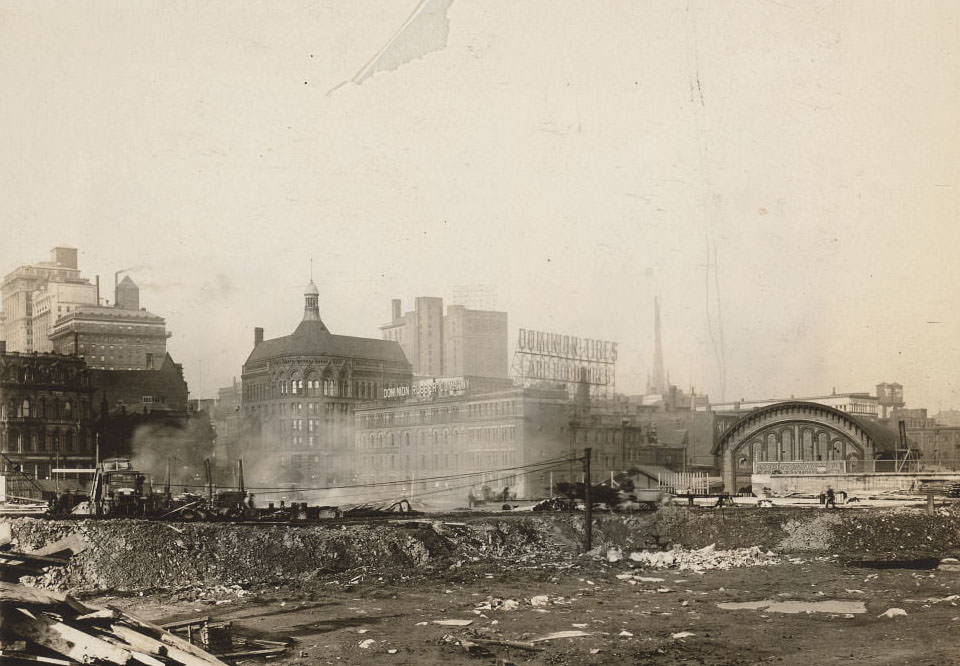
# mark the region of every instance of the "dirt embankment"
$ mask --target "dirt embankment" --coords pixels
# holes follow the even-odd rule
[[[65,567],[51,568],[37,585],[70,589],[130,591],[225,586],[251,586],[318,583],[326,577],[359,570],[378,575],[453,569],[473,563],[536,564],[569,560],[578,556],[584,532],[581,514],[471,518],[466,524],[420,523],[412,527],[386,523],[342,526],[255,526],[209,523],[176,524],[127,520],[105,521],[52,521],[21,518],[8,521],[21,549],[35,549],[73,532],[79,533],[89,546]],[[960,551],[960,512],[944,511],[933,517],[914,511],[845,511],[732,509],[708,511],[667,506],[654,514],[621,515],[599,514],[594,525],[594,546],[631,550],[703,547],[714,543],[718,549],[754,547],[785,553],[828,553],[851,557],[956,556]]]

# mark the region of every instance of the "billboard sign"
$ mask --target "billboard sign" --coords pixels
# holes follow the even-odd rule
[[[566,384],[571,393],[575,392],[577,385],[585,382],[590,388],[591,395],[595,397],[606,397],[615,387],[615,367],[618,351],[616,342],[520,328],[518,334],[514,363],[514,376],[522,385],[529,385],[539,381]]]

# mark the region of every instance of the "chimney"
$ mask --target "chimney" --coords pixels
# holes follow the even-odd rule
[[[401,318],[401,299],[392,299],[392,321],[395,322]]]
[[[5,354],[6,354],[6,341],[4,340],[0,340],[0,355]]]
[[[95,277],[96,277],[96,304],[98,307],[101,303],[100,296],[100,277],[98,273]]]
[[[262,343],[264,338],[264,329],[261,327],[255,327],[254,332],[255,333],[254,338],[254,345],[256,346]]]

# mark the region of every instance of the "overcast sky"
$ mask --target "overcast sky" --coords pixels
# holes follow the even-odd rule
[[[172,356],[184,364],[192,395],[208,396],[237,376],[259,325],[269,338],[290,333],[300,319],[311,256],[324,321],[334,333],[379,337],[393,297],[449,296],[454,285],[492,284],[509,319],[512,345],[517,326],[618,341],[617,390],[641,392],[653,361],[653,298],[661,297],[665,361],[673,383],[722,398],[718,358],[722,335],[727,400],[872,390],[879,381],[901,381],[909,407],[960,408],[960,193],[960,3],[927,1],[607,2],[456,0],[450,9],[448,46],[398,68],[328,92],[357,73],[408,17],[417,0],[230,2],[184,0],[59,2],[0,0],[0,193],[4,202],[0,273],[44,258],[57,243],[80,248],[80,269],[111,284],[113,272],[124,267],[142,288],[140,304],[167,319]]]

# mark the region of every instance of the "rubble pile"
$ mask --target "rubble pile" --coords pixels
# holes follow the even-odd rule
[[[305,526],[250,526],[215,523],[168,523],[128,520],[58,522],[23,518],[11,521],[12,535],[26,547],[37,547],[73,531],[89,546],[64,567],[49,570],[31,583],[47,588],[135,591],[200,587],[265,585],[359,569],[404,570],[461,560],[509,558],[515,561],[557,549],[542,527],[522,521],[452,525],[422,521],[407,525],[376,524],[333,527]]]
[[[778,550],[789,552],[801,552],[824,551],[828,550],[833,546],[838,528],[843,521],[840,513],[820,513],[811,518],[804,519],[800,517],[788,520],[783,525],[783,531],[786,535],[777,545]]]
[[[753,566],[764,566],[778,563],[781,559],[776,554],[756,547],[723,550],[711,545],[700,549],[688,550],[677,547],[667,551],[636,551],[629,554],[628,560],[644,567],[700,571],[711,570],[723,570],[734,568]],[[611,559],[608,552],[607,559]]]

